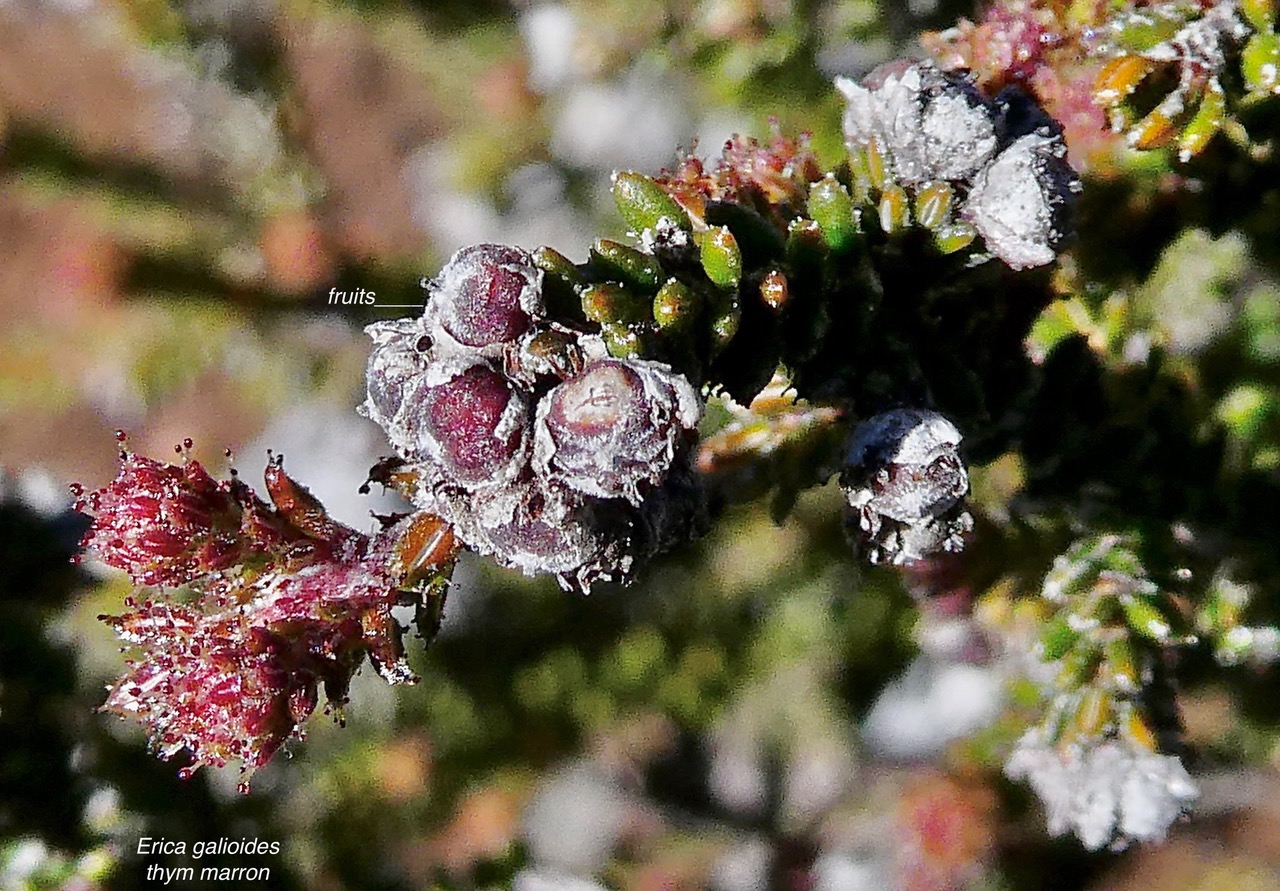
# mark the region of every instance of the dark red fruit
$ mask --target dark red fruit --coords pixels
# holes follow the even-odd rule
[[[464,346],[478,349],[511,342],[530,329],[534,316],[541,313],[541,273],[522,249],[508,246],[484,244],[464,248],[453,257],[433,282],[428,311],[453,340]]]
[[[420,446],[438,461],[452,482],[472,486],[508,480],[523,462],[526,437],[527,411],[522,398],[514,392],[505,377],[485,364],[471,366],[442,383],[424,388],[417,416],[420,420]]]

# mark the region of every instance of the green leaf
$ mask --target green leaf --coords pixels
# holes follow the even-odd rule
[[[639,173],[628,171],[614,173],[612,191],[618,210],[629,227],[637,232],[656,228],[661,220],[667,219],[681,228],[688,230],[691,225],[687,216],[675,201],[652,179]]]

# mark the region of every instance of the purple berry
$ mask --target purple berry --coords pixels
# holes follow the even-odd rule
[[[641,503],[640,486],[661,483],[701,416],[701,401],[686,379],[660,363],[638,360],[603,359],[589,364],[581,374],[553,388],[538,406],[535,428],[535,467],[548,477],[583,493],[604,498],[625,497],[634,504]]]
[[[526,459],[527,406],[505,377],[485,364],[460,366],[456,363],[439,362],[434,365],[416,394],[406,433],[416,438],[417,451],[436,460],[447,483],[469,487],[509,481],[519,472]]]
[[[516,247],[488,244],[469,246],[457,252],[430,284],[430,295],[425,316],[432,327],[438,326],[451,340],[465,350],[477,351],[487,355],[496,355],[495,349],[516,339],[527,331],[543,311],[541,291],[542,271],[535,267],[527,253]]]

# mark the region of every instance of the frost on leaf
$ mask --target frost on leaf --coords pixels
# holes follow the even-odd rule
[[[1008,777],[1027,781],[1045,806],[1049,831],[1055,835],[1074,833],[1085,847],[1094,851],[1106,846],[1120,850],[1135,841],[1160,841],[1198,794],[1197,787],[1178,758],[1139,747],[1120,737],[1098,742],[1055,745],[1047,741],[1043,730],[1038,727],[1030,729],[1020,740],[1004,767]]]

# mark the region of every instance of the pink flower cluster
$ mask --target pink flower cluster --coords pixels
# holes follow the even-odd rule
[[[343,705],[351,678],[367,657],[389,684],[416,681],[405,661],[400,628],[390,611],[403,598],[409,566],[420,572],[424,557],[443,563],[451,554],[442,525],[425,515],[392,522],[370,537],[330,520],[312,495],[284,474],[279,458],[270,463],[266,475],[270,506],[239,479],[217,482],[194,459],[177,466],[122,452],[121,468],[113,483],[84,497],[77,506],[94,517],[83,543],[109,565],[125,570],[142,591],[127,599],[124,615],[102,617],[133,652],[123,676],[111,687],[104,709],[140,720],[151,732],[153,745],[166,760],[185,750],[190,757],[184,776],[203,765],[222,766],[236,759],[246,777],[267,762],[291,736],[301,736],[301,724],[316,708],[322,688],[330,704]]]

